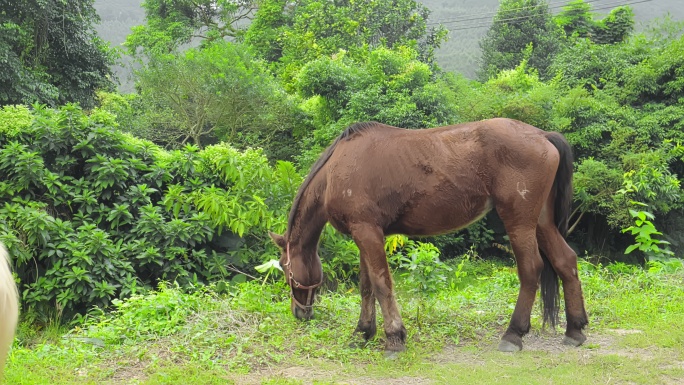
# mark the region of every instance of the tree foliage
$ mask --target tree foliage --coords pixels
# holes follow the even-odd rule
[[[110,66],[113,62],[113,55],[106,43],[98,38],[94,30],[94,24],[100,20],[93,7],[94,0],[83,0],[65,1],[50,0],[42,1],[0,2],[0,61],[2,65],[0,72],[0,105],[40,102],[52,105],[62,104],[68,102],[77,102],[86,107],[93,107],[95,100],[95,92],[99,89],[108,89],[112,87]]]
[[[289,153],[277,149],[293,145],[292,135],[297,118],[294,103],[257,60],[253,59],[244,45],[220,41],[200,49],[190,49],[185,52],[152,56],[147,65],[137,72],[139,97],[131,101],[141,120],[131,131],[162,144],[181,145],[191,142],[200,147],[218,140],[226,141],[238,147],[257,146],[266,148],[270,155],[278,154],[285,159],[295,150],[289,148]],[[117,111],[126,116],[128,111]],[[112,105],[113,113],[119,108]]]
[[[601,44],[613,44],[625,41],[633,31],[634,27],[634,14],[632,10],[629,6],[620,6],[613,9],[607,16],[600,20],[594,20],[591,13],[592,5],[581,0],[574,0],[564,6],[562,11],[554,17],[554,21],[563,29],[567,37],[587,38],[596,43]]]
[[[677,251],[682,249],[682,237],[674,229],[682,223],[669,219],[681,216],[683,210],[681,180],[684,170],[682,159],[682,110],[679,105],[682,99],[678,73],[684,48],[681,37],[667,40],[660,36],[655,40],[646,36],[637,36],[627,41],[614,44],[599,44],[587,39],[579,39],[564,47],[550,67],[556,76],[548,81],[543,81],[525,59],[515,70],[503,70],[485,83],[461,81],[453,84],[458,102],[457,115],[463,120],[477,120],[495,116],[503,116],[518,119],[545,129],[562,132],[572,144],[576,160],[574,213],[571,219],[572,239],[593,253],[610,253],[612,247],[621,254],[624,248],[619,245],[633,241],[621,235],[620,230],[633,224],[630,201],[644,202],[658,219],[658,227],[664,226],[664,232]],[[607,234],[616,234],[609,242],[605,240]],[[626,188],[629,193],[618,193]]]
[[[355,122],[372,120],[405,128],[422,128],[448,124],[456,121],[455,106],[455,96],[444,79],[437,78],[429,66],[417,59],[418,53],[412,49],[404,47],[393,50],[381,47],[370,52],[364,60],[354,60],[342,52],[332,57],[323,57],[308,63],[302,68],[296,79],[295,87],[301,97],[306,98],[301,107],[311,118],[315,130],[307,140],[301,160],[307,165],[347,126]]]
[[[176,51],[181,45],[189,43],[194,39],[200,40],[204,44],[222,40],[226,38],[236,38],[241,36],[245,27],[245,21],[250,20],[259,2],[254,0],[146,0],[141,4],[145,8],[146,24],[133,27],[132,32],[127,38],[125,44],[131,54],[136,55],[141,48],[147,55],[166,54]]]
[[[297,139],[302,129],[296,127],[301,120],[294,101],[268,73],[265,67],[251,55],[254,48],[227,40],[240,40],[247,22],[253,15],[255,8],[260,2],[250,0],[184,1],[151,0],[144,2],[147,23],[135,28],[125,44],[132,54],[143,53],[145,60],[140,61],[141,69],[136,72],[136,86],[139,96],[131,96],[122,104],[127,106],[109,104],[127,125],[124,129],[168,147],[181,147],[190,140],[199,147],[218,141],[227,141],[238,147],[258,146],[264,148],[270,159],[290,159],[298,150]],[[183,52],[180,46],[200,40],[200,45]]]
[[[352,57],[365,56],[368,50],[381,46],[389,48],[401,46],[410,46],[417,50],[420,60],[426,63],[432,63],[434,59],[434,51],[446,37],[446,30],[442,27],[428,27],[427,22],[429,11],[426,7],[413,0],[345,1],[300,0],[293,2],[280,0],[263,0],[254,20],[245,36],[245,43],[255,47],[261,56],[273,63],[277,71],[282,74],[288,82],[305,63],[321,57],[335,54],[342,49],[349,52]]]
[[[559,51],[561,42],[561,31],[553,21],[546,0],[502,0],[493,21],[492,25],[480,43],[482,50],[482,55],[479,78],[483,81],[495,76],[499,71],[515,68],[524,58],[527,47],[531,45],[532,49],[528,57],[528,65],[536,69],[543,80],[552,76],[548,69],[555,54]]]
[[[584,0],[573,0],[563,7],[561,11],[554,17],[554,21],[563,29],[566,36],[576,36],[582,38],[587,38],[591,36],[595,23],[591,14],[591,3],[585,3]]]

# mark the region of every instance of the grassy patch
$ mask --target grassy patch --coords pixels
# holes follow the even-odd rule
[[[360,312],[358,290],[344,287],[320,296],[314,320],[303,324],[290,315],[288,293],[283,283],[265,284],[250,282],[232,287],[220,294],[208,287],[188,294],[172,286],[118,303],[113,313],[94,311],[70,330],[54,328],[36,333],[25,324],[11,355],[6,374],[8,383],[15,384],[307,384],[399,384],[504,383],[508,384],[587,383],[678,383],[684,380],[684,330],[680,325],[684,307],[684,272],[680,265],[654,264],[645,269],[623,265],[597,266],[582,262],[580,272],[591,321],[586,345],[576,350],[560,345],[562,332],[540,331],[540,310],[533,311],[533,331],[525,340],[525,351],[506,355],[495,350],[499,336],[508,323],[517,294],[518,281],[513,267],[478,261],[469,263],[432,294],[419,293],[410,286],[410,280],[397,279],[398,298],[409,335],[408,350],[393,360],[384,359],[382,326],[376,338],[363,347],[351,336]]]

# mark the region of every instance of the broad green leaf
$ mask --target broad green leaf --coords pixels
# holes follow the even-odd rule
[[[278,260],[272,259],[260,265],[256,266],[255,265],[255,270],[261,273],[265,273],[272,269],[276,269],[282,271],[282,269]]]

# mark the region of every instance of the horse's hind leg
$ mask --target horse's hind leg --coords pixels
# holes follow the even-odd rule
[[[563,343],[575,346],[581,345],[586,339],[582,330],[588,323],[580,281],[578,277],[577,257],[575,252],[568,246],[558,230],[549,214],[552,210],[548,205],[540,217],[537,233],[537,237],[540,247],[561,279],[565,300],[567,327]]]
[[[384,235],[381,229],[375,225],[363,224],[352,224],[350,228],[351,235],[359,249],[362,262],[365,266],[372,290],[372,294],[379,302],[383,315],[386,338],[385,350],[390,351],[401,351],[405,350],[406,331],[398,308],[393,289],[393,283],[384,248]],[[370,300],[364,303],[369,306],[374,302]]]
[[[367,265],[367,260],[361,257],[360,268],[360,291],[362,300],[361,305],[361,312],[355,333],[362,333],[365,340],[368,340],[375,336],[377,328],[376,318],[375,299]]]
[[[520,284],[519,294],[510,323],[499,344],[499,350],[508,352],[521,350],[523,346],[522,337],[529,332],[531,312],[534,302],[543,265],[542,259],[538,249],[534,226],[515,226],[510,220],[508,224],[502,215],[515,256]]]

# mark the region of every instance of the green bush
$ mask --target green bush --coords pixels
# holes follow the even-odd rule
[[[152,143],[116,131],[114,116],[96,109],[88,116],[76,105],[67,105],[57,110],[35,105],[32,112],[23,107],[5,109],[0,134],[0,225],[3,229],[1,239],[10,250],[19,279],[24,306],[42,316],[70,315],[93,306],[107,306],[116,298],[130,295],[163,281],[175,281],[185,287],[221,278],[230,278],[277,254],[266,234],[268,229],[283,230],[288,207],[301,180],[292,164],[280,161],[272,168],[260,149],[242,152],[222,143],[199,151],[194,145],[168,153]]]
[[[418,294],[434,293],[447,284],[449,278],[449,274],[453,269],[441,261],[439,257],[440,253],[439,249],[432,244],[411,240],[402,235],[389,236],[385,243],[385,248],[390,262],[392,266],[400,271],[400,275],[404,278],[411,291]]]
[[[331,57],[322,57],[309,62],[299,71],[296,82],[298,95],[305,99],[300,106],[310,118],[314,131],[304,139],[304,150],[297,158],[300,164],[306,169],[320,154],[348,125],[362,121],[373,121],[405,128],[424,128],[456,123],[456,95],[448,85],[449,78],[435,72],[418,58],[418,52],[410,47],[399,46],[392,49],[381,47],[375,48],[360,58],[353,58],[341,51]]]
[[[682,203],[681,177],[684,173],[684,159],[682,151],[684,121],[681,103],[681,59],[684,48],[684,38],[638,36],[617,44],[598,44],[586,39],[570,39],[551,65],[554,78],[543,82],[524,60],[514,69],[501,71],[484,83],[455,82],[450,85],[457,95],[458,105],[457,114],[462,120],[473,121],[500,116],[518,119],[548,131],[560,131],[572,145],[575,161],[575,201],[570,225],[572,242],[592,253],[617,252],[610,258],[622,258],[622,251],[634,240],[621,234],[621,229],[633,224],[629,201],[635,200],[647,203],[657,219],[672,225],[656,224],[672,242],[674,253],[681,253],[684,243],[671,237],[682,230],[669,219],[681,217],[683,208]],[[635,187],[628,197],[619,193],[625,174]]]

